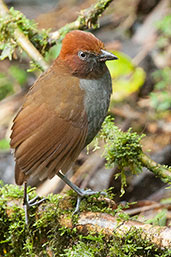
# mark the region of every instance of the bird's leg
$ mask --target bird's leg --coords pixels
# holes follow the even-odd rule
[[[27,182],[24,182],[24,193],[23,206],[25,213],[25,222],[27,226],[28,224],[28,202],[27,187]]]
[[[30,200],[29,199],[27,192],[27,183],[25,180],[24,185],[24,196],[23,203],[23,207],[25,211],[25,222],[27,226],[28,224],[29,219],[28,214],[28,209],[33,206],[38,205],[44,201],[45,199],[46,198],[41,199],[39,198],[41,197],[37,196],[34,198]],[[38,200],[39,199],[41,200]]]
[[[81,199],[81,198],[92,195],[99,193],[102,195],[106,195],[106,192],[93,191],[90,189],[85,190],[80,188],[74,184],[60,171],[58,171],[57,175],[69,186],[78,194],[76,207],[74,213],[74,214],[78,212],[79,210]]]

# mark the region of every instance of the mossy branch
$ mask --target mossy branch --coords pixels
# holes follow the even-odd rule
[[[166,183],[171,183],[171,168],[159,164],[155,162],[143,152],[142,147],[141,140],[144,135],[139,136],[136,132],[132,132],[130,128],[127,132],[121,131],[118,127],[114,125],[113,119],[109,115],[105,120],[102,126],[102,129],[99,136],[105,141],[105,149],[104,156],[107,162],[107,166],[110,167],[117,165],[121,172],[115,176],[117,177],[121,174],[121,180],[122,184],[121,193],[124,194],[124,186],[126,186],[126,171],[129,170],[134,174],[137,174],[141,172],[143,167],[147,168]]]
[[[107,201],[100,200],[96,197],[90,197],[82,200],[81,207],[81,213],[75,217],[72,214],[76,201],[76,197],[71,194],[67,196],[55,195],[49,195],[46,202],[37,207],[31,208],[29,214],[30,220],[28,228],[25,224],[25,217],[22,205],[23,187],[11,185],[5,185],[0,188],[0,228],[3,233],[0,233],[0,256],[78,256],[98,256],[96,257],[116,256],[121,257],[126,256],[129,249],[129,256],[148,256],[155,256],[169,256],[169,249],[171,246],[171,228],[154,226],[131,220],[128,215],[119,209],[115,210],[109,206]],[[35,193],[32,188],[29,193],[30,197],[34,197]],[[71,251],[76,254],[71,255]]]
[[[88,29],[92,28],[95,29],[99,27],[98,19],[99,17],[105,10],[113,0],[98,0],[97,3],[86,9],[80,11],[80,13],[78,17],[74,22],[67,24],[63,27],[57,31],[54,32],[50,34],[50,38],[52,41],[57,40],[62,37],[63,38],[67,32],[77,29],[82,30]]]
[[[42,56],[39,52],[30,41],[24,34],[17,24],[13,23],[9,24],[13,27],[12,32],[10,35],[11,39],[8,43],[13,39],[16,43],[16,44],[22,48],[34,62],[38,64],[38,65],[42,70],[46,70],[48,67],[48,65],[44,60]],[[0,0],[0,15],[1,19],[5,18],[9,20],[11,19],[12,21],[12,17],[7,7],[3,2],[3,0]],[[15,44],[13,41],[13,45]],[[10,46],[8,46],[9,48],[10,50]],[[5,40],[4,43],[5,45]]]
[[[142,166],[146,167],[148,169],[154,173],[155,175],[161,179],[166,183],[171,183],[171,169],[168,167],[164,165],[159,164],[157,163],[144,153],[142,152],[143,153],[139,155],[139,158],[142,164]]]

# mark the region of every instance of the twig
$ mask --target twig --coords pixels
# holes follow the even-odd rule
[[[30,58],[42,68],[42,70],[46,70],[48,67],[48,65],[44,60],[42,56],[39,52],[28,39],[18,27],[15,23],[16,29],[15,27],[14,35],[13,35],[15,40],[20,47],[27,53]],[[0,17],[10,16],[9,11],[7,7],[3,2],[3,0],[0,0]]]
[[[143,206],[131,209],[125,210],[123,211],[126,213],[132,216],[134,215],[138,215],[140,213],[146,212],[150,210],[164,208],[164,207],[168,208],[168,204],[165,204],[157,203],[156,202],[150,205],[144,206]]]
[[[139,157],[140,161],[141,161],[143,166],[147,168],[151,171],[157,176],[161,179],[163,179],[165,183],[167,183],[171,182],[171,170],[168,168],[162,165],[157,163],[154,161],[144,153],[142,151],[142,153]]]
[[[59,39],[62,35],[63,38],[65,34],[70,31],[73,30],[77,29],[82,30],[92,28],[96,28],[99,26],[98,23],[98,19],[99,17],[109,5],[113,0],[100,0],[94,5],[93,5],[90,7],[81,11],[79,16],[78,17],[74,22],[67,24],[63,27],[57,31],[54,32],[50,34],[50,40],[54,41],[55,40]]]

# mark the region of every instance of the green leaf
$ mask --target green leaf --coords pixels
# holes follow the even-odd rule
[[[111,52],[118,57],[118,60],[110,61],[107,62],[107,65],[110,71],[112,78],[116,78],[122,75],[129,75],[134,69],[134,67],[132,63],[130,58],[126,55],[124,53],[112,51]]]
[[[5,139],[0,140],[0,149],[2,150],[6,150],[10,148],[9,141],[4,138]]]
[[[58,56],[60,52],[62,44],[61,43],[57,43],[59,44],[55,45],[49,49],[49,50],[46,54],[45,60],[48,62],[52,62],[51,61],[56,59]]]
[[[3,45],[3,49],[1,55],[0,56],[0,60],[3,60],[8,57],[11,61],[12,59],[12,55],[14,51],[15,47],[15,45],[10,43],[7,43]],[[2,49],[2,46],[1,47]]]
[[[116,101],[120,101],[124,99],[130,95],[131,94],[137,91],[143,84],[145,80],[145,73],[143,69],[139,67],[135,67],[131,61],[129,57],[122,53],[118,52],[113,52],[119,59],[116,61],[111,61],[107,62],[107,65],[110,71],[112,79],[113,90],[112,99]]]

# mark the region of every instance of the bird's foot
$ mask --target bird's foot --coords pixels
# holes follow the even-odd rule
[[[107,193],[102,191],[102,192],[97,191],[93,191],[90,189],[85,190],[78,188],[81,190],[79,190],[80,192],[78,193],[76,207],[73,213],[73,215],[79,212],[80,205],[81,201],[82,198],[88,196],[98,194],[105,195],[106,197]]]
[[[92,191],[91,189],[85,190],[81,189],[70,181],[60,170],[57,174],[62,180],[76,192],[78,196],[77,201],[76,207],[74,212],[72,213],[75,214],[79,211],[80,203],[82,198],[88,196],[98,194],[98,193],[102,195],[107,195],[107,193],[105,192]]]
[[[23,207],[25,211],[25,222],[27,226],[29,222],[28,210],[33,206],[41,204],[41,203],[47,199],[43,198],[41,199],[39,198],[41,197],[37,196],[34,198],[30,200],[29,199],[27,195],[25,199],[24,197]]]
[[[24,188],[24,196],[23,203],[23,207],[25,211],[25,222],[27,226],[29,222],[29,220],[28,211],[30,207],[41,204],[41,203],[47,199],[43,198],[41,200],[40,196],[37,196],[30,200],[29,199],[27,192],[27,184],[25,181]]]
[[[25,200],[23,205],[28,205],[29,208],[33,206],[38,205],[44,201],[45,200],[47,199],[43,198],[42,200],[40,196],[37,196],[32,199],[30,200],[27,199],[26,203]]]

